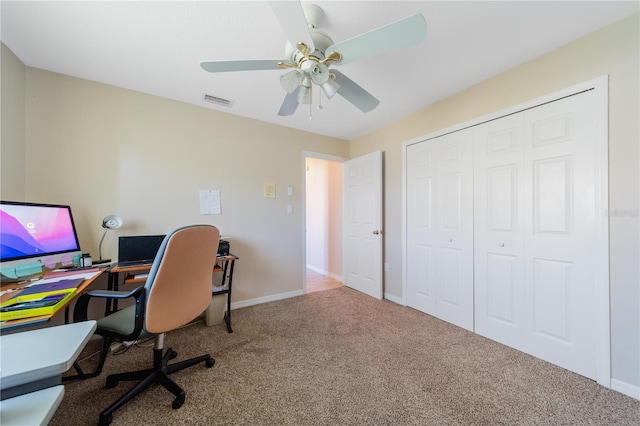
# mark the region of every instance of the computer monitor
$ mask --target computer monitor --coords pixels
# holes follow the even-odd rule
[[[151,264],[154,260],[159,249],[166,235],[139,235],[137,236],[120,236],[118,243],[118,266],[124,266],[146,264]]]
[[[0,201],[0,270],[3,280],[17,279],[41,273],[45,269],[51,269],[72,264],[74,255],[81,254],[79,241],[77,235],[70,206],[64,205]]]

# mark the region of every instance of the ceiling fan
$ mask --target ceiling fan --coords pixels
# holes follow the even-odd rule
[[[311,104],[313,84],[320,87],[327,97],[331,98],[337,93],[363,112],[369,112],[379,104],[379,100],[338,70],[330,67],[349,63],[386,53],[423,42],[426,34],[426,22],[422,14],[416,14],[335,44],[330,37],[317,29],[324,16],[324,12],[319,6],[312,4],[303,5],[297,1],[269,1],[271,6],[288,39],[285,49],[286,60],[227,60],[201,61],[200,65],[205,70],[212,73],[238,71],[285,69],[291,70],[280,77],[281,85],[287,93],[277,115],[284,116],[293,115],[299,103]]]

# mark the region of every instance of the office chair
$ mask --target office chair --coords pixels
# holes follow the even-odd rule
[[[114,387],[121,381],[141,381],[100,414],[100,425],[110,425],[114,412],[151,384],[159,383],[176,396],[171,407],[176,409],[181,407],[185,399],[185,391],[167,376],[173,373],[202,362],[210,369],[216,361],[208,354],[169,365],[169,361],[178,355],[169,347],[163,355],[164,337],[165,333],[187,324],[204,312],[211,300],[212,277],[219,240],[219,231],[216,227],[207,225],[195,225],[177,229],[165,237],[156,256],[144,285],[128,292],[101,290],[91,291],[79,297],[74,312],[74,321],[86,320],[89,301],[95,297],[116,299],[135,298],[135,304],[97,320],[97,329],[95,333],[103,337],[100,358],[96,372],[89,374],[79,374],[80,378],[93,377],[100,374],[111,345],[114,341],[133,341],[151,336],[155,338],[153,353],[153,368],[111,375],[106,378],[106,388]]]

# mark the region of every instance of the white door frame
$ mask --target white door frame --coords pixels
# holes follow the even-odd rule
[[[336,162],[343,163],[347,160],[347,158],[321,153],[310,151],[303,151],[302,154],[302,212],[302,263],[303,279],[302,288],[303,294],[306,294],[306,272],[307,261],[306,244],[307,238],[306,227],[307,225],[306,220],[307,216],[306,207],[306,197],[307,199],[306,188],[307,184],[306,177],[307,176],[306,169],[306,158],[313,158]]]
[[[596,324],[597,382],[607,388],[611,387],[610,323],[609,240],[609,220],[605,213],[608,209],[608,112],[609,108],[608,97],[608,75],[600,77],[505,109],[504,109],[445,129],[404,142],[402,146],[402,199],[403,216],[402,229],[402,304],[407,306],[407,266],[406,262],[407,252],[407,216],[406,205],[407,199],[406,160],[406,150],[407,146],[490,121],[566,97],[590,90],[594,90],[596,94],[596,119],[597,143],[595,155],[596,171],[595,205],[596,231],[596,281],[597,301]]]

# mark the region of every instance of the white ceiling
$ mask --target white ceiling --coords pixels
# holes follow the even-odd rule
[[[639,1],[501,1],[497,2],[465,1],[313,1],[325,11],[325,18],[318,28],[338,42],[417,13],[422,13],[427,20],[427,38],[420,45],[338,67],[345,74],[380,100],[380,106],[368,113],[363,113],[339,96],[323,101],[324,108],[319,110],[315,91],[311,121],[309,105],[300,105],[293,116],[281,117],[277,115],[285,94],[278,81],[283,70],[253,71],[210,74],[199,68],[200,60],[265,59],[284,59],[285,35],[267,1],[136,1],[3,1],[1,5],[1,39],[26,65],[158,96],[297,129],[350,140],[414,112],[484,80],[639,11]],[[203,102],[204,93],[235,101],[231,108]]]

